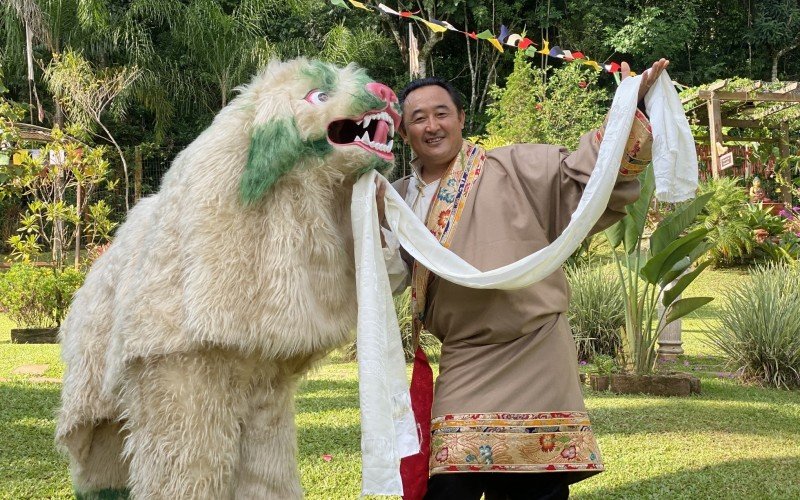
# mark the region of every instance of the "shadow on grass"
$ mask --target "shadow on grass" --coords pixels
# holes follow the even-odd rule
[[[9,382],[0,384],[0,444],[0,470],[4,470],[0,494],[22,490],[27,490],[37,484],[44,484],[50,487],[56,482],[69,493],[69,477],[66,458],[59,454],[54,445],[55,414],[59,403],[60,386],[48,384],[34,384],[22,382]],[[28,498],[38,497],[37,493]]]
[[[696,469],[685,470],[623,485],[616,488],[578,494],[573,497],[580,500],[597,499],[697,499],[733,498],[748,499],[793,499],[800,498],[800,484],[797,480],[796,472],[800,466],[800,456],[782,457],[783,458],[742,460],[724,462]]]
[[[300,387],[295,398],[296,409],[297,413],[311,413],[352,409],[358,410],[359,405],[358,394],[358,382],[354,380],[343,380],[319,379],[305,381]]]
[[[36,384],[22,381],[0,382],[0,425],[22,419],[48,420],[54,420],[59,403],[61,386],[54,384]]]

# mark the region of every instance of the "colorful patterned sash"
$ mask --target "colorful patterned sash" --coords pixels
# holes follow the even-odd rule
[[[412,311],[414,319],[413,343],[415,351],[410,393],[413,412],[418,426],[420,442],[420,453],[402,458],[400,469],[403,484],[404,500],[421,500],[425,494],[428,480],[431,437],[431,412],[433,397],[433,374],[425,353],[418,344],[420,333],[424,327],[424,315],[428,282],[430,277],[429,270],[415,262],[412,271]],[[456,227],[467,201],[470,190],[481,174],[486,156],[482,148],[464,141],[461,152],[448,171],[440,180],[436,198],[432,203],[427,216],[426,225],[443,246],[449,247]]]
[[[485,150],[479,146],[464,141],[462,150],[447,173],[440,179],[436,197],[433,201],[427,215],[426,226],[445,248],[449,248],[455,230],[467,201],[471,188],[481,175],[486,157]],[[414,345],[416,346],[421,331],[424,327],[424,315],[426,304],[427,287],[430,276],[430,271],[415,261],[412,272],[412,289],[411,294],[414,323]]]

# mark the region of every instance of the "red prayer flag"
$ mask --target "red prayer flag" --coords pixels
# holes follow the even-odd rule
[[[521,51],[527,48],[534,43],[527,37],[525,38],[519,42],[518,47]]]
[[[572,57],[575,59],[581,59],[585,58],[584,54],[582,52],[578,51],[574,51],[573,53],[572,51]]]

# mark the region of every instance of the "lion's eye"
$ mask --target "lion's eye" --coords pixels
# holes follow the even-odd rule
[[[312,104],[320,104],[327,101],[330,97],[326,93],[316,89],[311,91],[306,95],[305,100]]]

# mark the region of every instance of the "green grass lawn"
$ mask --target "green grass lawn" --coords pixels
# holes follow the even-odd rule
[[[658,398],[642,396],[624,396],[586,391],[586,398],[608,471],[572,487],[573,499],[657,499],[800,498],[800,393],[748,386],[710,374],[722,370],[723,359],[703,342],[703,328],[713,327],[715,306],[713,302],[684,321],[684,347],[686,353],[675,366],[698,373],[702,379],[702,395],[685,398]],[[56,346],[10,345],[8,330],[12,325],[0,315],[0,380],[0,430],[0,499],[35,498],[69,498],[71,493],[66,462],[53,448],[54,412],[58,404],[59,384],[29,382],[25,377],[9,375],[20,364],[50,364],[46,376],[59,377],[63,371]],[[360,457],[357,371],[356,364],[332,362],[311,373],[296,398],[300,465],[304,490],[308,499],[358,498],[360,483]],[[713,271],[703,274],[684,296],[709,295],[718,296],[720,284],[735,284],[743,278],[740,271]],[[329,463],[321,457],[327,454],[333,456]]]

